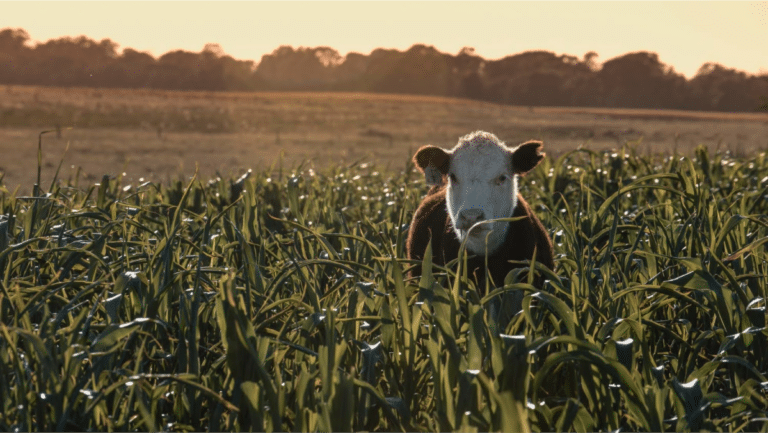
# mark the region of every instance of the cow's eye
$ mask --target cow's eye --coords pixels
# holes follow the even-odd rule
[[[457,177],[452,173],[450,173],[449,176],[450,181],[453,183],[457,183],[458,181]]]
[[[499,184],[500,184],[504,183],[507,179],[508,177],[505,175],[501,175],[496,179],[496,183]]]

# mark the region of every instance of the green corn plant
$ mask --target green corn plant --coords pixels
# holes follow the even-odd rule
[[[404,246],[409,220],[425,188],[410,169],[400,172],[359,164],[318,169],[277,167],[238,175],[131,184],[118,175],[88,186],[82,177],[54,180],[47,191],[38,183],[31,196],[0,186],[0,430],[201,430],[574,431],[690,431],[695,430],[768,431],[768,332],[766,328],[768,213],[768,162],[764,153],[741,159],[700,148],[688,156],[639,155],[635,143],[612,152],[580,150],[542,161],[520,188],[554,240],[557,266],[554,271],[526,261],[502,281],[474,281],[467,275],[464,256],[445,266],[433,266],[430,250],[424,255],[421,278],[409,279]],[[488,286],[487,295],[478,297],[477,283]],[[545,281],[543,288],[532,285],[536,274]]]

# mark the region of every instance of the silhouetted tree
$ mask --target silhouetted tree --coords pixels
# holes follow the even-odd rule
[[[475,99],[483,99],[485,88],[483,76],[486,61],[475,53],[475,49],[471,47],[463,47],[456,57],[449,59],[452,64],[453,82],[456,86],[448,93],[452,96],[457,96]]]
[[[590,70],[594,72],[599,71],[600,67],[597,63],[596,59],[600,56],[595,51],[588,51],[584,56],[583,62]]]
[[[114,87],[223,91],[228,90],[342,90],[453,96],[522,105],[598,106],[736,111],[768,110],[768,75],[754,76],[713,63],[704,64],[690,82],[659,60],[658,54],[647,52],[629,53],[606,61],[601,67],[597,62],[598,54],[591,50],[581,58],[544,51],[531,51],[488,61],[477,55],[473,47],[464,47],[455,56],[438,51],[435,47],[418,44],[403,52],[392,49],[375,49],[370,54],[350,53],[344,56],[330,47],[298,47],[282,46],[263,56],[259,64],[232,58],[217,44],[206,44],[199,53],[175,49],[157,58],[127,47],[118,53],[118,44],[108,39],[96,41],[83,36],[58,38],[33,45],[27,32],[21,29],[2,29],[0,33],[0,83],[69,86]]]
[[[760,99],[763,104],[756,108],[756,111],[764,111],[768,112],[768,91],[765,91],[764,94],[766,96],[760,95]],[[765,87],[768,87],[768,73],[766,73],[757,77],[761,80],[762,80]]]
[[[487,63],[485,69],[487,98],[498,102],[525,105],[573,105],[579,100],[579,89],[575,87],[578,83],[585,82],[588,75],[592,73],[588,66],[573,56],[563,55],[559,56],[547,51],[530,51]]]
[[[335,90],[342,90],[346,91],[361,90],[363,87],[363,77],[370,63],[370,56],[352,52],[346,55],[342,63],[336,67],[334,73],[337,79],[335,84],[331,88]]]
[[[368,55],[365,70],[359,80],[360,84],[360,90],[367,91],[379,91],[379,83],[385,79],[395,67],[402,57],[403,53],[394,49],[389,49],[377,48]]]
[[[125,48],[122,53],[107,69],[108,82],[113,83],[121,83],[121,87],[136,88],[146,87],[153,88],[153,79],[157,66],[157,61],[149,53],[140,52],[130,48]]]
[[[35,47],[30,70],[30,78],[34,78],[36,82],[49,85],[66,86],[85,86],[96,87],[108,85],[105,73],[110,65],[117,57],[117,44],[107,38],[97,42],[84,36],[75,38],[65,37],[50,40]]]
[[[675,73],[673,69],[660,62],[656,53],[644,52],[637,52],[624,55],[610,60],[604,63],[602,68],[598,73],[598,77],[602,84],[605,94],[605,106],[614,107],[658,108],[679,106],[683,100],[683,94],[685,87],[685,78],[681,75]]]
[[[280,90],[301,90],[322,89],[337,81],[333,73],[337,66],[342,63],[343,59],[336,50],[326,47],[309,48],[301,47],[294,49],[289,46],[281,46],[268,55],[264,55],[256,70],[257,74],[271,87]]]
[[[31,50],[28,44],[30,38],[27,32],[21,29],[5,29],[0,32],[0,82],[11,84],[25,84],[22,75],[23,67],[29,60]]]
[[[372,71],[369,67],[368,76],[377,76],[382,77],[371,83],[371,90],[389,93],[399,93],[433,95],[448,95],[452,82],[450,65],[448,61],[448,55],[441,53],[431,46],[421,45],[414,45],[407,51],[398,56],[396,61],[381,71]],[[374,64],[381,66],[382,62]]]
[[[752,111],[761,104],[761,97],[768,96],[768,82],[760,77],[748,76],[743,72],[730,69],[715,63],[706,63],[698,71],[690,83],[693,95],[697,98],[699,109],[704,109],[722,111]]]

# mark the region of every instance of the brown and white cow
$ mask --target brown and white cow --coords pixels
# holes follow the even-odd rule
[[[431,145],[421,147],[412,159],[432,187],[414,214],[406,245],[408,259],[421,260],[431,240],[434,264],[443,265],[457,257],[461,241],[466,240],[467,253],[473,257],[468,260],[469,273],[482,282],[486,262],[495,286],[502,286],[509,271],[520,266],[508,262],[531,260],[536,253],[536,261],[554,270],[553,246],[545,228],[518,191],[518,178],[533,169],[545,155],[541,153],[542,143],[538,141],[529,141],[510,149],[492,133],[477,131],[460,138],[454,149],[447,150]],[[514,222],[482,222],[490,219],[524,217]],[[412,276],[421,275],[421,266],[417,265],[411,272]]]

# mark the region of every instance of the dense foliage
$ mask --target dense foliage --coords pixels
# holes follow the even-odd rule
[[[768,162],[764,154],[741,160],[699,149],[693,157],[640,157],[629,147],[615,153],[572,152],[544,162],[523,181],[524,193],[551,233],[556,245],[556,272],[534,265],[549,280],[544,291],[531,286],[525,273],[510,273],[504,286],[482,297],[456,264],[413,281],[403,277],[411,264],[402,257],[408,219],[426,188],[415,172],[384,173],[364,164],[318,172],[298,168],[287,173],[278,168],[237,179],[193,180],[168,184],[125,185],[120,178],[82,187],[75,178],[25,198],[0,188],[0,363],[0,430],[373,430],[650,431],[679,430],[768,431],[768,349],[765,307],[768,289],[765,243],[768,239]],[[522,294],[522,311],[505,324],[486,312],[493,299],[511,299]]]
[[[730,111],[768,110],[768,75],[752,75],[714,63],[703,64],[694,78],[688,80],[660,60],[655,52],[629,52],[598,65],[596,52],[588,52],[581,58],[544,51],[531,51],[508,56],[498,60],[485,60],[467,46],[455,55],[440,52],[433,47],[418,44],[405,51],[378,48],[367,55],[352,52],[343,57],[331,47],[297,48],[282,46],[263,56],[260,62],[237,60],[225,54],[220,46],[208,43],[200,53],[179,50],[168,52],[157,58],[130,48],[118,52],[118,44],[108,39],[94,41],[84,36],[53,39],[33,46],[27,33],[21,29],[0,30],[0,84],[134,88],[177,90],[248,90],[354,91],[462,97],[516,105],[541,106],[582,106]]]

